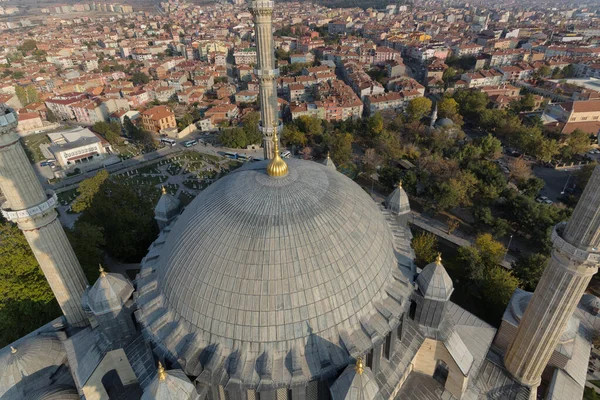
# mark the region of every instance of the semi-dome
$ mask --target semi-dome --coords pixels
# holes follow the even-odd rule
[[[33,400],[79,400],[80,396],[75,388],[71,386],[62,384],[53,385],[41,388],[33,392],[28,394],[28,399]]]
[[[289,172],[285,177],[273,178],[265,173],[266,161],[248,164],[216,182],[199,195],[171,227],[166,238],[157,240],[159,248],[151,249],[139,276],[138,319],[155,334],[156,341],[164,343],[175,356],[190,357],[190,347],[201,349],[209,346],[223,357],[244,346],[254,353],[268,352],[268,357],[276,358],[294,348],[302,348],[301,354],[308,359],[316,337],[327,347],[320,349],[324,358],[328,351],[343,356],[328,362],[341,364],[350,360],[344,349],[352,350],[351,337],[373,317],[395,319],[396,323],[402,311],[399,299],[390,301],[398,307],[381,313],[377,311],[392,307],[385,287],[395,282],[391,272],[398,267],[389,226],[379,208],[362,188],[341,173],[314,162],[288,159]],[[386,335],[394,324],[394,320],[365,328],[372,334]],[[310,375],[318,375],[321,365],[310,365]],[[171,338],[158,338],[170,334],[167,325],[174,322]],[[180,341],[183,337],[189,338],[187,346]]]
[[[26,338],[7,348],[4,348],[2,353],[0,353],[0,398],[12,388],[11,393],[18,391],[17,384],[28,377],[35,376],[38,382],[43,382],[63,364],[66,360],[66,353],[63,345],[59,339],[54,335],[39,335]]]

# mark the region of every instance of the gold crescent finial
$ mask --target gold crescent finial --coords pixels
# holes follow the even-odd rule
[[[364,371],[364,363],[362,357],[358,357],[356,360],[356,364],[355,371],[361,376]]]
[[[13,354],[17,353],[17,349],[12,346],[10,346],[11,352]]]
[[[442,265],[442,259],[441,252],[438,252],[436,259],[436,264],[438,265]]]
[[[401,189],[402,189],[403,185],[402,187],[403,184],[403,182],[401,179],[398,184],[398,188]]]
[[[99,266],[100,277],[105,277],[106,275],[106,273],[104,269],[100,263]]]
[[[330,159],[330,151],[328,151],[327,154],[327,158]]]
[[[277,133],[277,121],[273,121],[272,128],[273,126],[273,136],[274,154],[273,158],[267,166],[267,174],[272,177],[282,177],[288,174],[288,167],[284,160],[280,157],[279,150],[279,139]]]
[[[158,362],[158,366],[157,371],[158,375],[158,379],[162,381],[163,380],[166,378],[166,372],[161,362],[159,360]]]
[[[162,195],[163,194],[167,194],[167,191],[165,187],[163,186],[161,186]]]

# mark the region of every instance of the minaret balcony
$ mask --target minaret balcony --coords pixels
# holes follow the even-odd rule
[[[567,255],[569,259],[575,260],[581,263],[590,264],[590,267],[597,267],[600,263],[600,251],[596,249],[589,251],[579,248],[568,242],[561,236],[566,226],[565,221],[556,225],[553,230],[551,236],[551,240],[553,244],[553,248]]]
[[[253,0],[252,2],[251,0],[250,8],[253,9],[272,9],[274,6],[274,1],[257,0]]]
[[[268,78],[273,79],[279,77],[279,70],[280,69],[277,68],[273,69],[255,69],[254,71],[255,75],[259,78],[263,78],[268,79]]]
[[[8,203],[3,203],[1,211],[2,215],[5,219],[9,221],[16,222],[20,220],[34,217],[38,215],[44,214],[57,206],[58,201],[56,193],[52,191],[47,191],[47,200],[46,200],[39,204],[22,210],[12,210],[8,207]]]
[[[274,128],[271,126],[263,126],[262,121],[261,122],[259,125],[259,129],[261,133],[271,136],[274,132]],[[281,132],[282,128],[283,130],[283,125],[281,122],[277,128],[276,128],[278,132]]]

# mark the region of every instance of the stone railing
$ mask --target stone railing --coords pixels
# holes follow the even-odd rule
[[[37,215],[42,214],[53,208],[55,208],[58,202],[57,196],[55,192],[51,191],[47,191],[48,197],[46,200],[39,204],[26,209],[20,210],[11,210],[8,208],[6,202],[2,207],[1,213],[3,217],[9,221],[15,221],[20,219],[29,218],[33,217]]]

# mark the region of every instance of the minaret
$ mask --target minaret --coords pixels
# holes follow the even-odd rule
[[[56,193],[44,191],[19,141],[16,131],[18,120],[17,114],[11,109],[0,103],[0,189],[8,201],[2,205],[2,215],[9,221],[15,222],[23,232],[69,324],[73,326],[85,326],[88,322],[80,301],[87,284],[87,280],[54,210],[57,202]]]
[[[597,272],[600,260],[600,166],[596,168],[568,223],[562,223],[556,226],[552,233],[553,249],[551,258],[538,284],[518,327],[516,335],[505,354],[505,365],[509,372],[521,383],[532,388],[532,396],[534,396],[542,374],[557,344],[559,338],[573,314],[593,275]]]
[[[436,101],[431,117],[430,125],[430,129],[433,129],[437,120],[438,114],[438,110],[437,103]]]
[[[259,124],[259,128],[263,134],[263,139],[264,155],[265,159],[269,159],[273,158],[273,140],[272,142],[273,129],[271,125],[271,121],[279,121],[278,114],[277,96],[275,80],[279,73],[274,64],[274,51],[272,29],[272,25],[273,1],[255,0],[251,0],[249,9],[254,18],[255,32],[255,39],[257,47],[257,58],[258,64],[255,73],[259,80],[259,85],[261,117]]]

